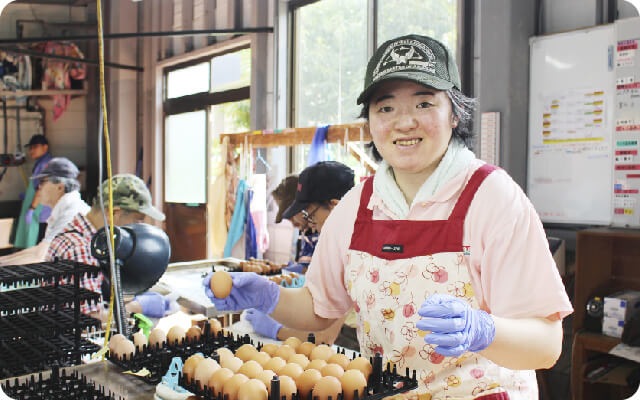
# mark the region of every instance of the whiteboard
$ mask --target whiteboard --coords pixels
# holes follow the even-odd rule
[[[612,137],[614,122],[615,80],[613,57],[615,34],[613,24],[530,39],[530,90],[528,146],[527,190],[530,199],[544,222],[575,224],[609,225],[612,220]]]

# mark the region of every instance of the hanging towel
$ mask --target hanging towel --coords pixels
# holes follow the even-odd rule
[[[228,139],[226,136],[223,141],[220,161],[213,166],[212,171],[213,177],[208,191],[209,207],[208,231],[210,236],[209,244],[208,257],[218,258],[223,255],[227,238],[226,207],[226,200],[227,192],[225,168],[227,161],[227,153]]]
[[[23,249],[31,247],[37,244],[39,229],[39,224],[40,216],[43,206],[39,204],[34,210],[30,224],[27,223],[25,216],[31,205],[35,194],[35,189],[32,180],[29,180],[27,190],[23,201],[17,226],[16,233],[13,245],[17,248]]]
[[[250,205],[250,213],[255,227],[257,248],[259,253],[263,253],[269,248],[269,234],[267,228],[267,217],[266,194],[266,174],[253,174],[249,180],[249,184],[253,191],[253,196]]]
[[[250,205],[252,201],[253,197],[253,189],[247,189],[247,201],[246,205],[247,209],[246,216],[245,248],[245,259],[257,258],[257,254],[256,231],[255,227],[250,210]]]
[[[236,193],[236,202],[224,250],[224,257],[231,257],[231,252],[234,245],[243,235],[246,216],[245,196],[245,192],[247,188],[247,182],[240,179]]]
[[[325,125],[317,128],[312,141],[309,152],[307,166],[311,166],[320,161],[326,161],[327,157],[326,144],[327,146],[326,137],[327,133],[330,125]]]

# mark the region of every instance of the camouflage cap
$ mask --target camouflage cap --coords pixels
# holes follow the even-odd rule
[[[113,204],[114,207],[118,207],[124,210],[140,212],[156,220],[161,221],[165,220],[165,215],[152,205],[152,201],[151,194],[143,181],[135,175],[129,174],[120,174],[112,176]],[[108,194],[108,180],[104,180],[99,189],[103,192],[103,197],[107,202]]]
[[[450,50],[442,43],[430,37],[417,35],[407,35],[387,41],[379,47],[369,61],[367,66],[363,90],[357,100],[357,105],[367,101],[377,86],[381,82],[393,79],[409,80],[439,90],[447,90],[453,88],[461,89],[460,79],[458,69]]]

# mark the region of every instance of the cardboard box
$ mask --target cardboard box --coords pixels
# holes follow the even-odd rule
[[[605,297],[604,300],[604,308],[603,312],[605,317],[613,318],[624,321],[628,320],[635,309],[636,310],[640,305],[640,292],[628,290],[615,293]]]
[[[603,319],[602,332],[605,335],[614,337],[621,338],[623,332],[624,326],[624,321],[619,319],[605,316]]]

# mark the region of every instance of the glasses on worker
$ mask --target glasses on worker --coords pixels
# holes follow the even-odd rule
[[[308,223],[312,225],[315,225],[316,223],[314,219],[313,220],[313,216],[320,207],[321,206],[317,206],[311,213],[309,213],[304,209],[301,211],[303,219]]]

